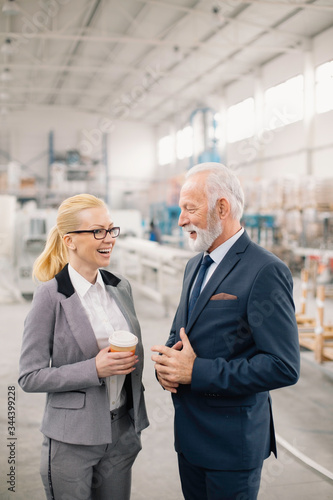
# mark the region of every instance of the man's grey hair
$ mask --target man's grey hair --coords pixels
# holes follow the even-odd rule
[[[202,172],[209,172],[206,181],[206,193],[208,200],[209,211],[213,209],[218,199],[225,198],[229,201],[231,209],[231,214],[234,219],[240,220],[242,216],[244,207],[244,193],[238,178],[229,168],[222,164],[213,162],[207,162],[196,165],[186,172],[186,180],[190,180],[193,175]]]

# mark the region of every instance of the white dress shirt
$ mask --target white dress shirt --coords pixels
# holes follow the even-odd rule
[[[221,262],[227,253],[234,244],[240,237],[244,232],[243,226],[238,232],[219,246],[209,254],[214,262],[209,266],[205,276],[202,285],[201,292],[211,277],[213,273],[217,267]],[[208,255],[208,252],[204,252],[204,256]]]
[[[110,334],[116,330],[125,330],[129,331],[128,323],[114,300],[107,292],[101,275],[99,270],[95,284],[92,284],[81,275],[69,264],[68,269],[70,278],[74,288],[77,293],[86,312],[96,337],[99,349],[106,348],[109,344],[108,339]],[[126,400],[126,393],[123,386],[125,379],[125,375],[114,375],[105,378],[108,390],[110,402],[110,410],[113,410],[125,404]]]

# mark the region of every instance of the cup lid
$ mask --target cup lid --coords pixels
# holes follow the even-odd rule
[[[111,333],[109,337],[109,343],[119,347],[130,347],[136,345],[138,342],[138,337],[131,333],[131,332],[120,330]]]

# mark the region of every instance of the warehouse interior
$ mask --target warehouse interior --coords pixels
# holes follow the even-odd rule
[[[166,342],[179,298],[184,267],[193,254],[178,223],[180,190],[188,169],[200,162],[221,162],[238,175],[245,194],[245,208],[242,223],[252,240],[276,254],[290,267],[294,280],[294,294],[302,362],[302,376],[296,387],[274,391],[273,399],[280,450],[278,461],[268,460],[259,496],[259,500],[333,498],[332,416],[333,330],[333,0],[0,0],[0,210],[2,221],[0,232],[0,283],[1,339],[6,351],[2,355],[2,408],[1,422],[5,422],[5,392],[8,386],[17,386],[18,360],[24,321],[37,285],[31,277],[33,263],[44,247],[49,230],[55,224],[57,208],[66,197],[85,192],[104,198],[121,233],[112,255],[110,268],[126,276],[131,284],[144,339],[146,395],[151,424],[143,439],[143,449],[133,470],[133,500],[182,499],[173,444],[173,405],[155,381],[150,345]],[[44,405],[44,395],[27,395],[18,389],[19,471],[16,499],[44,499],[38,468],[41,437],[38,429]],[[5,476],[1,472],[0,497],[9,498]],[[8,470],[5,454],[1,451],[1,470]],[[5,451],[6,432],[2,432],[1,445]],[[152,221],[159,235],[152,235]]]

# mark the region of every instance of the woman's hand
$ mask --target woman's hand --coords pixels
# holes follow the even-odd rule
[[[110,352],[108,346],[99,352],[95,359],[96,361],[96,366],[98,377],[101,378],[107,377],[113,375],[126,375],[130,373],[135,370],[135,366],[138,361],[138,356],[137,356],[131,352]]]

